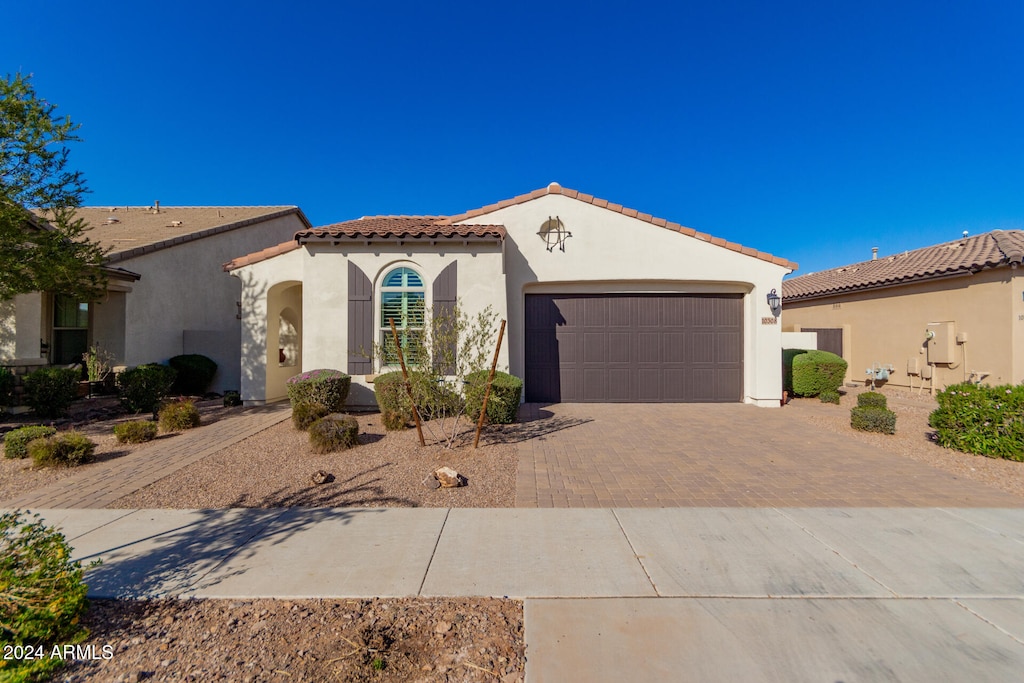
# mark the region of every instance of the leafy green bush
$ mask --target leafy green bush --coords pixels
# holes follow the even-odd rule
[[[136,420],[115,425],[113,429],[116,439],[118,443],[143,443],[154,439],[158,432],[158,428],[157,423],[147,420]]]
[[[825,403],[840,404],[841,397],[838,391],[825,389],[818,395],[820,402]]]
[[[522,393],[523,381],[517,377],[500,371],[495,373],[487,406],[487,422],[494,424],[510,424],[516,422]],[[466,412],[475,421],[479,417],[489,371],[480,371],[467,374],[466,397]]]
[[[136,413],[147,412],[156,413],[160,399],[166,397],[173,386],[177,371],[168,366],[153,363],[139,366],[125,370],[117,376],[117,384],[119,391],[121,403],[129,410]]]
[[[939,406],[929,417],[929,424],[936,429],[938,443],[943,446],[966,452],[1024,462],[1024,384],[992,386],[963,383],[949,386],[936,396]]]
[[[86,607],[87,588],[80,563],[71,560],[72,550],[60,532],[43,524],[38,515],[28,518],[21,512],[7,512],[0,515],[0,643],[7,645],[40,648],[48,655],[53,646],[80,643],[88,636],[88,631],[79,624]],[[7,681],[42,680],[62,662],[61,658],[11,659],[5,657],[0,660],[0,679]]]
[[[292,414],[292,421],[295,428],[302,431],[307,430],[315,422],[321,418],[332,413],[327,407],[319,403],[298,403],[293,407]]]
[[[391,430],[404,429],[407,423],[413,419],[412,412],[412,405],[406,389],[403,376],[400,371],[379,374],[373,381],[376,400],[381,412],[385,428]]]
[[[160,430],[164,432],[172,432],[186,430],[200,426],[201,416],[193,401],[188,400],[170,402],[162,406],[159,411],[158,420]]]
[[[334,451],[347,449],[358,444],[359,423],[354,417],[335,413],[323,417],[312,424],[309,428],[309,436],[311,448],[315,453],[322,454]]]
[[[871,391],[859,394],[857,404],[861,407],[872,407],[887,408],[887,399],[885,395],[879,392]]]
[[[14,398],[15,376],[7,367],[0,366],[0,408],[12,406]]]
[[[223,398],[223,405],[226,407],[236,407],[242,405],[242,400],[238,391],[231,390],[225,392]]]
[[[5,457],[11,459],[20,459],[28,457],[28,444],[35,439],[44,438],[54,435],[57,431],[55,428],[47,426],[26,426],[8,432],[4,437]]]
[[[851,427],[861,431],[876,432],[888,434],[895,434],[896,428],[896,414],[886,408],[871,406],[858,406],[851,409]]]
[[[802,349],[784,349],[782,353],[783,359],[783,389],[788,392],[791,396],[795,395],[793,385],[793,359],[799,355],[807,353],[807,351]]]
[[[351,377],[347,374],[337,370],[327,369],[317,369],[297,375],[288,379],[286,383],[288,396],[293,408],[297,405],[303,403],[318,403],[326,407],[332,412],[343,410],[351,385]]]
[[[168,365],[174,369],[177,373],[171,392],[181,395],[201,395],[205,394],[216,373],[218,365],[212,359],[200,354],[186,354],[172,357],[168,361]]]
[[[39,416],[45,418],[53,418],[65,416],[72,401],[76,398],[80,372],[74,369],[51,367],[45,367],[28,374],[24,379],[24,385],[26,402],[35,412]]]
[[[89,461],[97,445],[91,440],[79,432],[69,431],[56,434],[48,437],[36,439],[28,443],[28,452],[36,466],[45,467],[74,467]]]
[[[792,364],[792,373],[793,389],[796,395],[810,397],[819,395],[823,391],[829,390],[837,391],[843,382],[847,367],[847,362],[835,354],[825,351],[811,350],[793,357]]]

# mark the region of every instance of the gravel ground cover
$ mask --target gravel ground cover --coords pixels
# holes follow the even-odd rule
[[[262,681],[404,681],[482,681],[512,683],[524,680],[525,654],[522,601],[503,599],[416,599],[377,600],[197,600],[93,601],[85,623],[92,633],[84,645],[92,645],[97,658],[74,661],[61,670],[54,680],[73,682],[200,681],[237,681],[243,683]]]
[[[419,445],[415,429],[386,433],[377,413],[356,414],[360,424],[359,445],[351,449],[320,455],[312,453],[307,433],[295,429],[289,419],[113,503],[110,508],[182,508],[186,509],[238,507],[514,507],[518,455],[513,441],[501,437],[512,432],[499,426],[490,427],[478,450],[472,448],[473,426],[463,420],[463,429],[452,450],[437,442],[443,436],[439,424],[425,425],[426,448]],[[443,466],[450,466],[466,478],[468,485],[455,488],[430,488],[423,483],[433,481],[432,472]],[[311,476],[318,471],[328,472],[334,480],[315,485]]]

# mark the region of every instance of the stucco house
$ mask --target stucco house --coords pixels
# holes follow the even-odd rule
[[[523,379],[526,402],[742,402],[777,407],[781,396],[780,355],[781,327],[766,298],[796,266],[791,262],[551,183],[545,188],[454,216],[376,216],[299,231],[288,242],[234,259],[223,267],[242,282],[242,399],[251,404],[284,398],[286,379],[302,370],[324,367],[344,370],[354,377],[350,404],[373,405],[372,380],[387,359],[370,359],[361,352],[382,340],[392,313],[420,304],[436,311],[456,301],[471,315],[489,306],[509,323],[498,364]]]
[[[312,225],[296,206],[218,207],[170,207],[157,204],[151,207],[83,207],[75,214],[89,222],[88,238],[110,249],[104,266],[108,277],[107,294],[99,301],[87,302],[48,292],[29,293],[0,304],[0,364],[22,372],[49,364],[78,363],[89,346],[95,343],[113,355],[115,364],[128,366],[161,361],[183,353],[202,353],[219,363],[212,390],[238,389],[240,385],[240,281],[223,273],[222,263],[238,254],[275,244]]]
[[[873,376],[891,385],[919,389],[941,389],[950,384],[969,381],[1003,384],[1024,382],[1024,269],[1020,268],[1024,254],[1024,230],[994,231],[883,257],[875,256],[870,260],[788,279],[783,284],[783,330],[818,332],[818,347],[839,353],[849,362],[848,379],[863,383]]]

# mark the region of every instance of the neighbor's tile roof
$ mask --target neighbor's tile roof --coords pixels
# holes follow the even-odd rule
[[[867,289],[885,287],[960,274],[968,274],[979,270],[1019,263],[1024,259],[1024,231],[1020,230],[994,231],[954,241],[793,278],[783,281],[783,301],[793,301]]]
[[[451,223],[457,223],[512,206],[525,203],[550,194],[557,194],[631,217],[671,231],[676,232],[737,252],[779,265],[794,271],[799,265],[786,259],[705,234],[673,222],[660,218],[573,190],[562,187],[557,183],[551,183],[545,188],[447,218]]]
[[[428,238],[451,237],[491,237],[503,240],[507,233],[503,225],[454,225],[444,216],[372,216],[316,228],[299,231],[295,236],[297,240],[302,241],[313,239],[328,239],[344,237],[363,238]]]
[[[303,225],[312,225],[297,206],[197,207],[160,206],[158,214],[153,207],[119,207],[82,207],[76,210],[76,216],[84,219],[91,227],[84,236],[111,250],[106,257],[109,264],[175,245],[295,213]]]

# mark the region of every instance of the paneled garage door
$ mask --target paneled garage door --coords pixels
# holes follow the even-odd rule
[[[525,296],[525,366],[526,400],[532,402],[736,402],[742,400],[743,378],[742,295],[564,295],[535,294]]]

